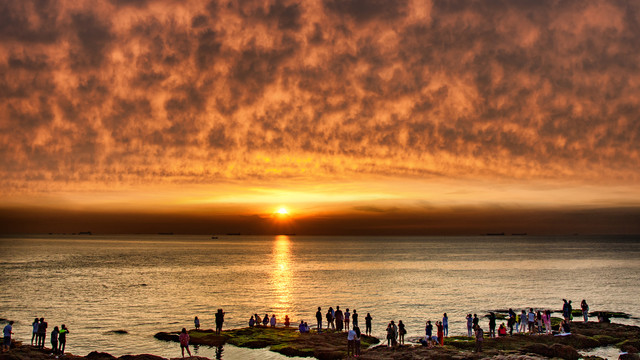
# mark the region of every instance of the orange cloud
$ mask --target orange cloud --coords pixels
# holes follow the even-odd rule
[[[298,189],[312,189],[317,183],[362,181],[383,176],[398,181],[419,178],[446,184],[449,179],[507,184],[554,183],[556,187],[593,185],[606,192],[609,186],[632,186],[640,181],[640,91],[638,5],[605,0],[591,2],[569,1],[505,2],[361,0],[333,1],[231,1],[115,0],[67,2],[27,0],[0,4],[0,193],[7,197],[59,195],[97,191],[206,186],[222,182],[240,184],[238,188],[282,181]],[[624,197],[610,193],[612,203]]]

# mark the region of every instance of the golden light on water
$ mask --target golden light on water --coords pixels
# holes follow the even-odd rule
[[[272,260],[273,268],[271,271],[271,286],[275,289],[276,301],[271,307],[276,311],[279,318],[284,319],[284,316],[290,311],[291,301],[290,291],[293,286],[293,278],[291,272],[291,257],[290,250],[291,242],[289,236],[283,235],[277,235],[274,240],[272,253],[273,261]]]

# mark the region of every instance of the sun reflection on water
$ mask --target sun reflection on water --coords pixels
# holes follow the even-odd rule
[[[283,235],[279,235],[275,237],[272,253],[274,266],[271,272],[271,280],[277,301],[272,306],[279,314],[282,318],[289,312],[291,304],[291,289],[293,285],[291,270],[291,257],[290,250],[291,242],[289,236]]]

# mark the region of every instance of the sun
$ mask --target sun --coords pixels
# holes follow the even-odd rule
[[[276,212],[278,214],[283,215],[287,215],[289,214],[288,210],[284,207],[280,207]]]

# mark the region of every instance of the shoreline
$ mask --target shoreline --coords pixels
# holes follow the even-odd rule
[[[582,357],[579,352],[601,347],[614,346],[626,354],[620,355],[620,359],[640,359],[640,327],[615,323],[581,322],[573,322],[572,333],[567,336],[515,334],[511,336],[484,339],[484,350],[480,353],[473,352],[475,340],[471,337],[455,336],[445,338],[444,346],[427,347],[411,344],[390,348],[376,338],[367,336],[363,342],[361,359],[381,360],[386,359],[402,359],[406,360],[429,359],[480,359],[490,357],[498,359],[538,359],[557,358],[573,360]],[[248,327],[226,330],[217,336],[213,330],[189,330],[192,341],[189,345],[218,346],[226,344],[253,349],[265,348],[289,356],[298,356],[321,359],[341,359],[346,357],[346,332],[329,331],[301,334],[293,328]],[[55,359],[48,348],[40,349],[15,341],[10,351],[0,354],[0,360],[43,359]],[[67,353],[59,359],[95,360],[154,360],[183,359],[180,357],[166,358],[150,354],[126,355],[116,357],[104,352],[94,351],[83,357]],[[154,337],[166,341],[176,342],[176,355],[180,352],[174,332],[159,332]],[[193,360],[205,360],[210,358],[197,356],[187,358]],[[590,360],[602,359],[595,356],[583,357]]]

